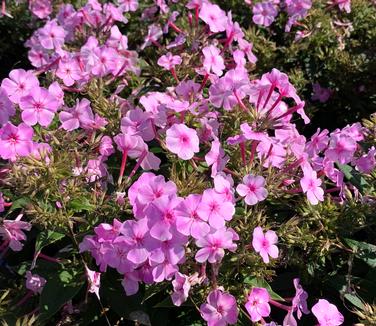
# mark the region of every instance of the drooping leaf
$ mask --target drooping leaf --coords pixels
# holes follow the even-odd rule
[[[83,199],[75,199],[70,202],[68,206],[68,208],[76,212],[88,211],[89,212],[94,210],[95,208],[95,206],[89,202],[90,201],[86,198],[81,198]]]

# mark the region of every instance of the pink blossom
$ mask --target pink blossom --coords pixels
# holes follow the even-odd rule
[[[276,15],[277,16],[278,12],[274,5],[270,2],[267,1],[265,2],[256,3],[253,7],[253,16],[252,18],[254,23],[258,25],[262,25],[267,27],[271,25],[275,19]]]
[[[236,189],[240,196],[245,197],[245,202],[249,205],[254,205],[261,201],[265,200],[268,194],[268,193],[265,187],[265,179],[260,176],[247,175],[243,177],[243,184],[239,184]]]
[[[38,123],[43,127],[47,127],[50,125],[59,106],[59,103],[56,98],[45,89],[40,87],[38,87],[32,91],[29,95],[22,98],[21,99],[19,104],[22,111],[22,119],[27,125],[32,126]]]
[[[5,89],[4,89],[0,87],[0,125],[3,125],[9,122],[9,118],[15,115],[16,111],[13,104],[9,99]]]
[[[95,53],[97,58],[98,58],[95,64],[92,68],[91,71],[93,75],[101,77],[105,76],[107,74],[111,73],[115,73],[117,69],[117,65],[119,57],[117,51],[114,49],[110,47],[102,46],[104,47],[94,49],[94,53]]]
[[[161,27],[159,25],[151,24],[148,29],[148,33],[146,37],[145,38],[143,45],[141,46],[141,50],[142,50],[146,47],[151,45],[152,44],[156,44],[159,38],[161,38],[163,34]]]
[[[189,295],[189,291],[191,287],[191,285],[187,276],[181,273],[177,272],[175,275],[175,279],[172,282],[173,287],[174,291],[171,296],[172,301],[175,306],[179,306],[186,301]]]
[[[157,62],[159,66],[163,67],[164,69],[168,70],[175,69],[173,68],[177,65],[180,65],[182,62],[182,60],[180,56],[176,55],[172,55],[171,51],[170,53],[169,51],[167,54],[160,57]]]
[[[52,12],[52,7],[51,0],[36,0],[32,1],[29,1],[29,8],[32,13],[36,16],[41,19],[47,18]]]
[[[216,46],[212,45],[205,47],[202,51],[204,55],[204,60],[203,64],[206,72],[208,75],[211,71],[218,76],[222,75],[225,68],[224,61],[220,53],[220,51]]]
[[[257,57],[253,54],[252,50],[253,48],[253,44],[243,39],[239,39],[238,41],[239,49],[244,52],[248,59],[248,61],[252,63],[256,63],[257,61]]]
[[[269,303],[270,297],[268,291],[264,288],[260,288],[254,287],[248,297],[245,306],[247,310],[250,315],[252,322],[257,322],[261,320],[261,318],[270,316],[271,310]]]
[[[341,11],[346,11],[348,13],[352,12],[351,11],[351,0],[333,0],[333,4],[338,6]]]
[[[14,69],[9,74],[9,78],[3,79],[1,86],[6,92],[12,102],[18,104],[22,97],[28,95],[31,91],[39,86],[39,81],[31,71],[26,71],[22,69]]]
[[[176,211],[177,216],[176,223],[177,230],[184,235],[188,236],[190,235],[197,239],[206,235],[210,230],[210,226],[206,223],[208,218],[204,217],[200,217],[197,211],[201,203],[201,195],[193,194],[187,196],[181,204],[177,206]]]
[[[31,227],[31,224],[27,222],[21,221],[23,215],[21,214],[14,220],[3,220],[3,224],[0,228],[0,234],[4,241],[9,241],[9,247],[14,251],[21,251],[23,247],[22,241],[26,240],[26,236],[23,231],[30,231]]]
[[[51,20],[53,21],[48,21],[44,26],[44,27],[38,30],[38,38],[39,40],[41,45],[46,49],[59,49],[63,46],[65,37],[65,32],[64,28],[60,27],[55,20]]]
[[[197,211],[198,216],[205,221],[208,221],[211,226],[216,229],[224,228],[225,222],[231,220],[235,212],[235,208],[233,202],[224,200],[223,196],[219,194],[213,189],[207,189],[203,192],[201,203]]]
[[[373,171],[376,165],[375,154],[376,156],[376,149],[374,146],[369,149],[368,153],[362,156],[355,161],[356,166],[357,170],[363,173],[369,174]]]
[[[325,152],[325,156],[331,160],[338,162],[341,164],[345,164],[351,162],[354,154],[357,148],[357,144],[354,138],[342,133],[338,133],[333,135],[332,133],[328,148]]]
[[[234,202],[234,190],[233,188],[234,182],[231,176],[223,173],[219,173],[213,178],[214,184],[214,188],[217,193],[222,195],[225,201],[229,201]]]
[[[196,130],[189,128],[184,124],[175,124],[166,131],[166,147],[173,153],[177,154],[179,158],[184,160],[188,160],[192,158],[195,153],[199,152],[199,139]]]
[[[344,320],[344,318],[342,314],[338,311],[337,307],[333,304],[324,299],[320,299],[312,308],[312,312],[317,319],[319,323],[319,326],[337,326],[343,324]]]
[[[152,121],[150,113],[145,112],[139,108],[137,108],[128,111],[121,121],[121,131],[125,134],[133,135],[137,135],[142,137],[144,141],[151,141],[155,136],[152,126]]]
[[[321,152],[327,147],[329,140],[329,139],[328,135],[329,131],[325,129],[322,132],[319,127],[315,134],[311,137],[311,141],[307,142],[305,150],[311,157],[318,155]]]
[[[196,261],[200,263],[207,261],[210,263],[219,263],[224,256],[225,252],[224,250],[227,249],[231,251],[236,251],[236,244],[233,243],[234,238],[234,234],[230,230],[223,227],[219,229],[213,229],[207,234],[203,237],[196,240],[196,245],[200,248],[195,256]]]
[[[161,241],[171,240],[173,238],[175,230],[177,216],[176,207],[182,202],[182,198],[176,197],[171,198],[164,196],[153,201],[153,203],[148,207],[146,211],[146,215],[148,218],[150,230],[150,234],[152,237]]]
[[[103,136],[101,139],[99,147],[99,150],[100,154],[107,157],[112,155],[115,151],[113,145],[111,137],[107,136]]]
[[[147,151],[148,150],[147,146],[144,142],[140,136],[131,135],[125,134],[119,134],[114,137],[114,142],[117,144],[118,150],[124,153],[128,156],[135,159],[141,156],[143,152]]]
[[[23,123],[17,126],[17,127],[10,123],[8,123],[0,129],[0,156],[4,159],[16,160],[17,156],[24,157],[30,155],[33,149],[33,140],[32,142],[33,134],[33,129],[25,124]]]
[[[5,201],[3,195],[2,191],[1,193],[0,191],[0,213],[3,212],[4,212],[5,208]]]
[[[34,294],[39,293],[39,294],[42,292],[43,288],[47,281],[46,280],[46,279],[36,274],[33,274],[29,271],[27,271],[26,274],[26,288],[32,291]]]
[[[94,122],[94,116],[90,106],[90,101],[84,98],[80,101],[77,100],[75,107],[71,109],[64,111],[60,112],[59,117],[60,121],[62,124],[62,128],[67,131],[71,131],[79,128],[80,127],[85,128],[90,125]]]
[[[139,5],[138,0],[118,0],[118,3],[123,7],[125,12],[133,12],[137,10]]]
[[[199,18],[201,18],[205,23],[209,25],[210,31],[214,33],[221,32],[225,31],[228,21],[226,14],[218,5],[205,2],[204,2],[201,7],[199,14]]]
[[[62,79],[63,83],[67,86],[71,86],[77,81],[82,79],[83,77],[79,64],[76,59],[66,58],[60,60],[58,66],[56,73],[57,76]]]
[[[208,326],[223,326],[236,324],[238,317],[238,312],[236,300],[232,295],[226,292],[217,289],[210,292],[207,298],[207,303],[202,304],[200,307],[200,312],[203,319],[207,322]]]
[[[304,171],[304,177],[300,180],[300,184],[304,193],[306,193],[308,199],[312,205],[317,205],[319,201],[324,201],[324,196],[323,198],[324,193],[323,189],[320,186],[322,183],[321,179],[317,178],[317,172],[310,168],[304,168],[303,173]]]
[[[330,97],[332,93],[332,91],[328,88],[321,87],[320,84],[316,83],[314,84],[313,85],[313,91],[312,100],[315,101],[319,101],[322,103],[323,103],[327,102]]]
[[[211,175],[213,177],[217,175],[217,173],[223,171],[227,162],[229,161],[229,158],[225,153],[218,139],[215,139],[212,143],[211,149],[205,156],[205,160],[208,166],[212,166],[212,170]]]
[[[256,227],[253,232],[253,236],[252,245],[256,252],[260,254],[264,262],[265,263],[269,263],[269,256],[273,258],[278,258],[279,252],[277,245],[278,239],[277,235],[273,230],[269,230],[264,234],[261,227]]]
[[[95,293],[95,294],[100,300],[99,292],[100,288],[100,284],[101,274],[102,273],[91,270],[86,266],[85,266],[87,278],[88,279],[89,287],[88,291],[91,293]]]

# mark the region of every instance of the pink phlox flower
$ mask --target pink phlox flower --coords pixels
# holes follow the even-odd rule
[[[16,112],[15,108],[13,104],[9,99],[5,89],[4,89],[0,87],[0,126],[4,125],[8,122],[9,122],[10,117],[14,116]]]
[[[97,158],[99,159],[93,159],[89,160],[86,166],[85,171],[88,183],[89,182],[106,181],[109,176],[108,169],[107,171],[107,166],[104,162],[104,158],[102,157]]]
[[[59,103],[56,98],[56,97],[49,93],[49,91],[44,88],[39,87],[35,89],[29,94],[21,99],[19,104],[22,111],[21,115],[22,119],[27,125],[32,126],[38,123],[44,127],[48,127],[51,123],[59,107]]]
[[[0,157],[4,159],[16,160],[17,156],[24,157],[30,155],[33,149],[33,143],[32,139],[34,133],[32,128],[26,124],[22,123],[16,126],[10,123],[6,123],[0,130]]]
[[[361,125],[362,124],[358,122],[353,124],[345,126],[340,133],[348,136],[355,140],[357,142],[362,141],[365,139],[365,135],[367,132],[366,128]]]
[[[29,1],[29,10],[36,16],[41,19],[44,19],[48,17],[52,12],[52,5],[51,0],[36,0],[32,1]]]
[[[285,0],[287,14],[291,17],[296,17],[297,19],[301,19],[305,17],[312,6],[312,0]]]
[[[27,271],[26,274],[26,288],[30,290],[35,294],[38,293],[40,294],[42,291],[44,286],[47,282],[46,279],[37,274],[32,274],[31,271]]]
[[[332,93],[332,91],[328,88],[321,87],[321,85],[317,83],[314,83],[313,86],[313,94],[311,99],[314,101],[319,101],[322,103],[324,103],[328,101]]]
[[[231,45],[233,40],[238,41],[241,39],[243,39],[244,35],[243,31],[238,22],[233,22],[232,18],[232,14],[230,10],[227,15],[228,19],[228,21],[226,27],[226,35],[227,39],[226,44]]]
[[[338,133],[334,134],[332,133],[331,135],[328,149],[325,152],[325,156],[329,159],[337,162],[341,164],[345,164],[351,162],[353,159],[355,152],[357,148],[357,144],[355,140],[351,137],[343,133]]]
[[[247,57],[249,62],[253,63],[253,64],[257,62],[257,58],[254,54],[252,50],[253,48],[253,44],[241,38],[241,39],[238,40],[238,45],[240,50],[244,52]]]
[[[177,272],[173,281],[172,282],[174,292],[172,293],[171,297],[172,301],[175,306],[179,306],[186,301],[189,295],[189,291],[191,287],[191,285],[189,281],[189,277],[179,272]]]
[[[100,284],[101,274],[102,273],[91,270],[86,266],[85,267],[88,283],[89,284],[88,291],[91,293],[95,293],[95,294],[100,300],[99,292],[100,288]]]
[[[266,200],[268,193],[265,187],[265,179],[261,176],[254,176],[250,174],[243,177],[243,183],[238,185],[236,188],[236,190],[240,196],[245,197],[245,202],[249,205],[254,205],[261,201]]]
[[[87,40],[85,44],[81,47],[80,52],[80,60],[81,58],[84,64],[85,62],[85,69],[87,70],[91,70],[98,61],[99,60],[98,53],[99,42],[98,41],[94,36],[90,36]],[[107,40],[107,44],[111,39],[111,38]],[[120,43],[116,42],[117,46]]]
[[[235,297],[228,293],[217,289],[210,292],[207,298],[207,303],[202,304],[200,307],[200,312],[203,319],[207,322],[208,326],[223,326],[236,324],[238,317],[238,312],[237,305]]]
[[[124,236],[127,243],[130,249],[127,254],[127,259],[136,265],[144,263],[149,257],[151,251],[156,247],[157,243],[149,234],[148,221],[146,218],[135,221],[129,220],[124,222],[119,232]]]
[[[92,67],[91,71],[93,75],[97,76],[102,77],[108,74],[113,73],[115,72],[117,68],[117,64],[119,56],[116,50],[110,47],[104,46],[100,48],[93,49],[98,59],[94,66]]]
[[[9,78],[2,79],[1,88],[4,89],[12,102],[18,104],[21,98],[27,95],[36,88],[39,87],[39,81],[35,75],[30,71],[26,71],[22,69],[14,69],[9,74]]]
[[[317,173],[308,165],[306,165],[303,169],[304,177],[300,180],[300,184],[304,193],[306,193],[309,201],[312,205],[317,205],[319,201],[324,201],[324,190],[320,187],[322,183],[321,179],[317,177]]]
[[[56,75],[63,81],[64,85],[68,86],[72,86],[75,82],[80,80],[83,78],[83,74],[79,65],[79,64],[75,58],[64,58],[66,59],[61,59],[59,62],[57,72],[56,70]]]
[[[56,82],[51,83],[48,89],[48,92],[55,97],[55,98],[58,102],[58,110],[63,104],[64,106],[64,92],[60,86],[58,82],[54,81]]]
[[[252,19],[255,24],[260,25],[267,27],[271,25],[274,21],[276,17],[278,14],[278,12],[275,6],[269,1],[263,1],[265,2],[256,3],[253,7],[253,15]]]
[[[319,299],[319,300],[312,308],[312,312],[315,316],[319,322],[319,326],[338,326],[344,323],[344,318],[342,314],[338,311],[337,307],[333,304],[324,299]]]
[[[188,160],[192,158],[195,153],[199,152],[199,139],[196,130],[189,128],[184,124],[175,124],[166,131],[166,147],[173,153],[177,154],[179,158],[184,160]]]
[[[133,295],[137,293],[139,289],[139,282],[140,280],[138,270],[130,272],[124,274],[124,277],[121,283],[127,296],[129,296]]]
[[[181,81],[176,87],[175,90],[177,95],[181,98],[185,100],[189,100],[194,99],[199,96],[200,84],[196,83],[192,80],[183,80],[185,81]]]
[[[200,119],[201,125],[201,127],[198,132],[200,140],[203,142],[213,140],[217,138],[218,138],[218,134],[219,124],[217,118],[204,117]]]
[[[210,2],[204,2],[201,7],[199,13],[199,18],[203,20],[208,26],[209,24],[210,31],[214,33],[221,32],[225,31],[228,23],[228,18],[225,13],[218,5],[209,3]]]
[[[225,228],[218,229],[213,229],[207,234],[203,237],[196,240],[196,245],[200,248],[197,252],[195,256],[196,261],[200,263],[207,261],[212,264],[221,262],[225,254],[225,249],[235,251],[237,247],[233,242],[233,233]]]
[[[145,38],[143,45],[141,46],[141,50],[151,45],[152,44],[157,42],[159,38],[161,38],[163,34],[163,32],[160,26],[159,25],[151,24],[148,29],[148,33],[146,37]]]
[[[159,198],[154,200],[151,205],[150,204],[146,210],[146,215],[148,219],[150,230],[150,234],[152,237],[161,241],[171,240],[173,236],[173,233],[176,229],[176,220],[177,216],[176,207],[184,200],[179,197],[173,197],[163,196]]]
[[[312,136],[310,141],[306,143],[306,148],[305,150],[311,158],[312,157],[316,156],[319,154],[328,146],[329,140],[329,136],[328,138],[329,131],[325,129],[322,132],[319,127],[313,136]]]
[[[100,141],[99,149],[99,153],[103,156],[107,157],[111,156],[115,152],[112,141],[111,137],[107,136],[103,136]]]
[[[259,159],[263,161],[263,166],[267,168],[267,167],[272,166],[277,168],[281,168],[285,161],[286,153],[286,149],[274,138],[269,137],[260,141],[256,149]]]
[[[164,69],[168,70],[175,69],[173,68],[177,65],[180,65],[182,62],[182,60],[180,56],[178,55],[174,55],[170,52],[167,53],[167,54],[160,57],[157,62],[159,66],[163,67]]]
[[[230,201],[226,201],[221,194],[219,194],[213,189],[207,189],[203,192],[201,203],[197,211],[200,218],[206,221],[207,220],[212,228],[219,229],[225,227],[225,222],[231,220],[235,212],[235,208],[234,204]]]
[[[157,176],[152,173],[143,173],[135,183],[129,188],[128,192],[128,196],[130,203],[133,207],[133,212],[137,218],[145,217],[145,209],[155,200],[163,196],[172,196],[176,195],[177,191],[176,185],[171,181],[166,182],[163,176]]]
[[[60,27],[55,20],[51,20],[46,23],[44,27],[38,30],[38,36],[40,43],[44,48],[49,50],[61,48],[64,44],[65,38],[65,33],[66,35],[64,28]]]
[[[346,13],[350,13],[351,11],[351,0],[332,0],[332,2],[334,5],[338,5],[338,8],[342,11],[346,11]]]
[[[260,321],[263,317],[267,317],[271,314],[271,309],[269,303],[270,299],[271,299],[267,289],[263,288],[253,287],[247,299],[247,303],[245,305],[246,309],[249,314],[251,318],[252,322],[256,322]]]
[[[23,214],[19,214],[15,220],[3,220],[3,224],[0,228],[0,234],[2,237],[3,241],[9,241],[9,247],[14,251],[21,251],[23,247],[22,241],[26,240],[26,236],[24,231],[31,231],[31,224],[27,222],[21,220]]]
[[[67,131],[71,131],[80,128],[86,128],[94,123],[94,115],[90,106],[90,101],[84,98],[80,101],[77,100],[75,107],[59,113],[59,119],[62,124],[62,128]]]
[[[119,28],[116,25],[111,28],[111,34],[109,38],[107,39],[106,44],[107,46],[111,47],[120,51],[126,51],[128,48],[128,38],[120,32]]]
[[[373,145],[369,150],[367,154],[365,154],[359,158],[355,161],[356,169],[362,173],[370,174],[375,168],[376,164],[375,156],[376,154],[376,149]]]
[[[211,71],[218,76],[222,75],[225,68],[224,61],[220,53],[220,51],[217,47],[213,45],[209,45],[209,46],[203,48],[204,60],[203,64],[207,74],[209,74]]]
[[[296,278],[293,281],[296,292],[294,297],[292,301],[292,307],[293,311],[297,311],[297,315],[299,320],[301,319],[303,313],[305,314],[309,314],[310,312],[307,306],[307,302],[308,294],[302,287],[299,282],[300,282],[300,279]]]
[[[135,159],[141,156],[144,152],[148,150],[148,148],[146,144],[140,136],[134,135],[123,134],[119,134],[114,137],[114,142],[115,142],[117,146],[119,151],[125,153],[130,157]]]
[[[195,194],[191,194],[186,197],[183,202],[179,204],[176,208],[176,227],[178,231],[184,235],[188,236],[190,235],[197,239],[204,236],[209,233],[210,229],[209,225],[207,224],[207,220],[206,216],[200,217],[197,211],[201,203],[201,195]]]
[[[276,232],[269,230],[264,234],[262,227],[256,227],[253,232],[252,246],[257,253],[259,253],[262,258],[264,263],[269,263],[269,256],[275,259],[278,258],[279,252],[277,245],[278,239]]]
[[[275,136],[279,141],[287,150],[287,155],[293,155],[298,159],[306,155],[305,151],[306,143],[306,139],[303,135],[299,134],[299,133],[294,124],[291,124],[285,127],[287,128],[279,129],[275,130]]]
[[[227,201],[235,202],[234,193],[234,182],[231,176],[232,175],[227,175],[224,173],[218,173],[213,179],[214,184],[214,188],[217,193],[223,196],[224,200]]]
[[[137,10],[139,5],[138,0],[118,0],[119,5],[122,6],[125,12],[133,12]]]
[[[225,166],[229,160],[229,158],[225,153],[218,139],[214,139],[211,145],[211,149],[205,156],[205,160],[208,166],[211,166],[212,168],[211,176],[213,177],[215,176],[225,168]]]

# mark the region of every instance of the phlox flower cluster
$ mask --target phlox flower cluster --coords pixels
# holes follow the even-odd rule
[[[41,19],[48,18],[26,43],[33,70],[13,69],[0,85],[0,156],[10,167],[27,171],[27,159],[49,167],[62,143],[77,143],[70,173],[58,186],[62,192],[69,186],[68,181],[80,181],[98,201],[115,205],[124,212],[106,223],[95,222],[93,234],[85,236],[79,246],[80,253],[90,252],[100,272],[84,267],[89,292],[100,298],[101,275],[111,268],[121,274],[125,294],[129,296],[138,292],[141,284],[151,285],[167,281],[171,283],[171,300],[177,306],[182,305],[194,290],[207,298],[200,303],[200,315],[210,326],[236,324],[242,303],[253,322],[265,322],[275,307],[286,312],[284,325],[296,325],[303,315],[310,313],[307,304],[308,293],[301,286],[298,279],[294,279],[295,296],[286,305],[274,300],[268,288],[252,286],[244,296],[234,297],[229,284],[218,284],[222,267],[236,255],[250,256],[259,263],[273,267],[284,254],[274,225],[253,217],[249,229],[244,212],[258,212],[274,199],[292,197],[308,207],[329,199],[339,204],[346,203],[346,193],[357,193],[357,189],[345,178],[344,167],[368,175],[376,167],[376,147],[365,149],[361,145],[369,133],[358,122],[333,131],[319,129],[311,138],[299,133],[296,120],[309,125],[310,119],[303,100],[287,75],[275,68],[256,78],[250,77],[249,68],[257,64],[252,44],[233,17],[211,1],[191,0],[179,4],[182,12],[170,11],[179,1],[156,0],[141,12],[141,19],[149,23],[137,50],[128,48],[128,37],[120,29],[139,7],[138,0],[119,0],[114,3],[89,0],[81,9],[69,4],[61,4],[55,17],[49,0],[30,1],[31,11]],[[261,1],[253,5],[253,22],[269,27],[282,9],[289,15],[286,31],[307,15],[312,5],[310,0]],[[32,224],[21,220],[21,215],[14,220],[3,220],[0,232],[6,247],[20,251]],[[320,325],[340,325],[344,320],[337,307],[321,298],[312,310]],[[165,79],[156,87],[140,74],[146,62],[139,62],[138,55],[151,50],[157,53],[152,68],[157,70],[155,80],[163,75]],[[34,294],[41,292],[47,280],[28,271],[26,285]],[[176,178],[180,171],[199,177],[194,190]],[[324,103],[330,98],[331,92],[316,84],[313,99]],[[0,192],[0,214],[11,205]],[[95,86],[100,90],[104,109],[90,91]],[[247,232],[239,233],[239,225],[247,224]],[[63,207],[59,201],[53,203],[59,210]],[[171,41],[167,41],[170,34],[177,36]],[[189,32],[179,26],[190,26]],[[340,8],[349,8],[341,1]],[[134,84],[133,77],[141,81]]]

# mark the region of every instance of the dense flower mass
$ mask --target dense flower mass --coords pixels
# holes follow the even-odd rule
[[[193,310],[192,316],[200,317],[210,326],[240,325],[254,323],[289,326],[315,319],[321,326],[335,326],[347,323],[341,309],[321,297],[317,280],[331,282],[343,278],[329,269],[336,264],[346,273],[339,298],[361,304],[351,275],[354,258],[372,267],[374,246],[350,239],[354,232],[372,233],[370,220],[375,204],[374,183],[376,162],[375,123],[351,123],[332,131],[315,127],[312,134],[310,101],[325,104],[335,95],[335,89],[315,83],[308,99],[297,76],[266,65],[263,56],[254,55],[254,42],[266,42],[262,35],[275,23],[283,27],[279,34],[299,29],[299,33],[313,33],[318,26],[303,23],[315,4],[310,0],[280,0],[246,1],[253,23],[248,31],[235,19],[236,9],[226,12],[217,1],[202,0],[108,1],[89,0],[81,5],[40,0],[28,1],[30,12],[43,21],[26,42],[32,70],[14,69],[0,83],[0,185],[1,238],[0,257],[11,274],[20,274],[28,292],[15,306],[19,310],[30,297],[40,295],[40,306],[28,313],[45,322],[59,312],[61,325],[79,318],[93,295],[101,314],[90,313],[85,323],[100,321],[117,324],[109,305],[122,319],[150,325],[151,309],[174,305]],[[7,264],[8,248],[15,252],[23,250],[30,259],[16,268]],[[332,1],[324,7],[342,11],[351,13],[351,1]],[[256,24],[261,26],[259,38],[249,37]],[[183,315],[185,324],[195,324],[194,317]],[[277,287],[283,297],[272,290],[282,280],[283,286]],[[330,257],[340,251],[343,256]]]

